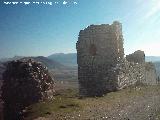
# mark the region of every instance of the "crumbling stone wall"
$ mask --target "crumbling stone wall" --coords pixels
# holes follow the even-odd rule
[[[144,63],[145,61],[145,56],[144,51],[139,50],[135,51],[135,52],[131,54],[126,56],[127,61],[137,63]]]
[[[146,79],[144,83],[148,84],[149,85],[157,85],[158,83],[157,75],[156,71],[155,66],[154,64],[150,62],[146,62],[145,65],[145,73]]]
[[[107,25],[92,25],[83,30],[80,31],[79,36],[77,43],[77,53],[78,73],[78,77],[80,85],[80,94],[84,95],[95,96],[93,95],[98,96],[103,94],[107,91],[111,90],[111,91],[116,89],[117,85],[117,83],[114,77],[115,72],[111,74],[110,68],[114,67],[119,61],[119,60],[124,58],[123,40],[122,31],[122,24],[116,21],[111,25],[105,24]]]
[[[126,60],[124,60],[120,65],[119,67],[118,65],[118,89],[121,89],[131,85],[142,83],[144,83],[145,79],[145,62],[143,63],[139,63],[129,62]]]
[[[145,83],[150,82],[145,78],[148,77],[153,78],[154,75],[150,71],[151,75],[145,75],[147,74],[145,64],[145,56],[144,51],[139,50],[134,52],[133,54],[127,55],[125,59],[124,56],[123,40],[122,29],[122,24],[116,21],[111,25],[106,24],[100,25],[93,25],[89,26],[83,30],[80,31],[78,39],[76,46],[77,50],[78,75],[79,85],[79,89],[80,95],[85,96],[101,96],[109,91],[113,91],[138,83]]]
[[[31,60],[17,61],[13,61],[8,63],[6,69],[6,70],[3,75],[3,80],[4,80],[2,88],[2,98],[4,102],[4,108],[3,113],[4,111],[4,120],[23,120],[23,111],[25,108],[26,107],[34,103],[45,100],[46,99],[52,99],[55,92],[54,89],[54,82],[52,78],[50,76],[46,67],[42,66],[41,64],[30,59]]]

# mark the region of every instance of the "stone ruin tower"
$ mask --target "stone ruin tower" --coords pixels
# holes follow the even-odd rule
[[[97,25],[91,25],[86,28],[85,29],[80,31],[78,40],[76,45],[77,51],[78,74],[79,85],[79,89],[80,95],[87,96],[100,96],[107,92],[107,91],[111,91],[116,90],[118,85],[115,76],[116,78],[116,71],[114,71],[111,68],[115,67],[124,57],[123,39],[122,30],[122,24],[116,21],[111,25],[107,24]]]

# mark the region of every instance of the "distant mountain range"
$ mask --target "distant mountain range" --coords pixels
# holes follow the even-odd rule
[[[41,56],[35,57],[28,57],[16,56],[12,58],[8,58],[2,59],[0,61],[1,65],[0,63],[0,68],[2,65],[2,63],[14,60],[19,60],[28,59],[32,59],[38,62],[40,62],[46,66],[50,69],[67,69],[67,66],[64,65],[54,60],[49,59],[46,57]]]
[[[70,53],[66,54],[62,53],[55,53],[57,54],[53,54],[47,57],[40,56],[36,57],[30,57],[16,56],[12,58],[5,59],[1,59],[0,62],[2,62],[21,59],[27,58],[31,58],[37,61],[41,62],[45,65],[50,69],[68,69],[72,68],[77,69],[77,54],[75,53]],[[160,77],[160,56],[146,56],[146,58],[145,58],[147,62],[153,62],[155,64],[157,71],[157,72]],[[2,68],[3,70],[3,65],[0,65],[0,69]]]
[[[157,75],[160,77],[160,56],[146,56],[146,58],[145,58],[147,62],[153,62],[156,68]]]
[[[67,54],[61,53],[55,53],[57,54],[53,54],[49,56],[48,57],[48,58],[56,61],[64,65],[71,66],[77,66],[77,53],[71,53]],[[147,56],[145,58],[147,63],[148,62],[158,62],[159,61],[160,63],[160,56]]]
[[[160,62],[154,62],[156,69],[157,74],[160,78]]]
[[[47,57],[50,58],[48,59],[54,60],[66,66],[77,66],[77,53],[70,53],[66,54],[62,53],[55,53],[57,54],[53,54]]]
[[[53,54],[49,56],[48,57],[48,58],[56,61],[64,65],[69,66],[77,66],[77,54],[75,53],[63,54],[65,53],[56,53],[58,54]],[[157,72],[157,73],[160,77],[160,56],[146,56],[145,58],[146,62],[153,62],[155,65]]]
[[[160,62],[160,56],[146,56],[145,59],[147,62]]]
[[[65,66],[58,62],[54,60],[48,59],[47,57],[41,56],[37,56],[39,57],[25,57],[20,59],[32,59],[38,62],[40,62],[44,64],[48,69],[67,69],[67,66]]]
[[[0,62],[5,62],[15,60],[17,60],[25,57],[23,56],[15,56],[11,58],[4,58],[0,59]]]
[[[38,61],[45,63],[46,67],[47,66],[51,65],[51,68],[61,67],[63,68],[65,66],[77,66],[77,53],[70,53],[66,54],[62,53],[57,53],[53,54],[47,57],[40,56],[36,57],[31,57],[29,58],[33,58]],[[145,58],[147,62],[160,62],[160,56],[146,56],[146,58]],[[24,58],[24,56],[16,56],[12,58],[1,59],[0,61],[3,62],[7,61],[16,60]]]
[[[61,66],[77,66],[77,53],[70,53],[66,54],[62,53],[56,53],[54,54],[53,54],[47,57],[40,56],[36,57],[31,57],[34,58],[36,60],[37,60],[41,62],[45,63],[46,66],[52,65],[48,68],[54,68],[59,67],[57,66],[64,68]],[[160,56],[146,56],[146,58],[145,58],[147,62],[160,62]],[[16,56],[12,58],[1,59],[0,61],[3,62],[7,61],[16,60],[23,58],[25,57],[23,56]]]

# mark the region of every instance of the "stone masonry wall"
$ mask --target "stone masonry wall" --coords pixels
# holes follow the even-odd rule
[[[80,90],[80,94],[90,96],[97,96],[102,95],[108,91],[112,91],[116,89],[117,83],[114,79],[114,75],[113,73],[111,74],[112,71],[107,71],[112,67],[113,67],[118,63],[120,59],[123,59],[124,55],[123,43],[122,28],[120,23],[119,22],[115,22],[111,25],[107,25],[109,24],[103,25],[92,25],[83,30],[80,31],[79,36],[77,43],[77,55],[78,71],[78,75]],[[112,77],[107,77],[110,76]]]
[[[126,56],[127,61],[137,63],[144,63],[145,61],[145,56],[144,51],[139,50],[135,51],[135,52],[131,54]]]
[[[127,87],[127,86],[136,84],[143,83],[145,80],[145,63],[139,63],[129,62],[126,60],[119,66],[118,71],[119,71],[118,74],[118,85],[119,89],[121,89]]]
[[[149,85],[157,85],[158,83],[156,71],[154,64],[150,62],[147,62],[145,65],[145,70],[146,80],[147,81],[143,82]]]
[[[153,67],[147,71],[146,70],[145,56],[144,51],[139,51],[141,50],[136,51],[132,54],[128,55],[124,58],[123,38],[122,31],[122,24],[116,21],[111,25],[106,24],[100,25],[92,25],[83,30],[80,31],[78,40],[76,45],[77,51],[78,74],[79,85],[79,89],[80,95],[85,96],[101,96],[106,93],[110,91],[113,91],[124,88],[130,85],[142,83],[147,83],[153,81],[155,81],[154,76],[155,76],[154,72],[155,72]]]
[[[80,95],[89,96],[100,96],[109,91],[113,91],[116,90],[117,84],[117,82],[115,80],[116,73],[113,72],[111,68],[110,70],[111,67],[105,66],[81,66],[83,67],[79,68],[79,77],[78,75],[79,83],[80,91]]]
[[[117,62],[117,58],[123,58],[124,54],[123,43],[123,38],[122,33],[121,24],[117,22],[115,22],[111,25],[106,24],[98,25],[93,25],[89,26],[85,29],[80,31],[78,40],[76,45],[77,49],[78,58],[77,63],[78,61],[78,65],[87,64],[85,65],[92,64],[94,60],[97,64],[114,64]]]

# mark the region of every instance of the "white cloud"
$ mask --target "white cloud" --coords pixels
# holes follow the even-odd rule
[[[12,4],[18,4],[18,2],[12,2]]]
[[[63,1],[64,6],[66,4],[68,3],[65,1]]]
[[[79,4],[77,2],[73,2],[75,4]]]
[[[25,6],[26,5],[30,4],[30,2],[24,2]]]

